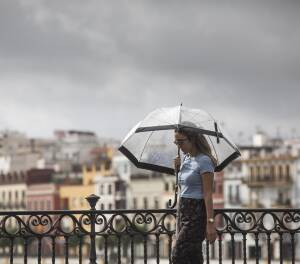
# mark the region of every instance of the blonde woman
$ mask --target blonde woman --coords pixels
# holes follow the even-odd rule
[[[172,264],[196,264],[203,263],[202,243],[205,238],[212,244],[215,240],[217,235],[214,221],[213,204],[212,195],[213,191],[214,169],[216,165],[216,159],[212,156],[210,147],[204,136],[195,129],[186,127],[175,130],[175,143],[184,154],[182,165],[181,160],[178,156],[174,161],[175,170],[180,167],[178,175],[180,188],[179,217],[178,227],[176,241],[172,253]]]

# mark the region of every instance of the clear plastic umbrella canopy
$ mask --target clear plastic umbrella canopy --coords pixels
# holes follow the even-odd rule
[[[224,134],[223,130],[213,117],[206,112],[200,109],[192,109],[181,106],[176,107],[160,108],[155,110],[149,114],[141,121],[132,128],[121,144],[119,150],[139,168],[171,174],[174,174],[173,160],[177,155],[178,149],[174,143],[174,130],[183,127],[188,127],[196,130],[200,133],[204,135],[212,150],[212,155],[217,159],[217,165],[214,171],[220,171],[241,154],[233,142]]]

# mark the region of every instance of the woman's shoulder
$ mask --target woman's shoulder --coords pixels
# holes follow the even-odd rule
[[[200,173],[209,172],[214,172],[215,166],[211,158],[207,155],[203,154],[199,154],[197,157],[197,160],[200,171]]]
[[[212,160],[208,155],[201,153],[197,155],[196,158],[198,162],[212,162]]]

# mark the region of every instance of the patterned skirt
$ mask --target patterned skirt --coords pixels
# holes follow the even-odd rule
[[[205,238],[206,228],[206,208],[204,199],[195,199],[185,198],[181,197],[179,205],[179,230],[176,241],[172,251],[172,264],[202,264],[203,262],[202,243]]]

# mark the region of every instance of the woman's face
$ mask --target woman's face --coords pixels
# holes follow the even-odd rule
[[[189,153],[190,153],[191,149],[192,149],[192,145],[187,136],[179,132],[175,132],[174,139],[175,137],[175,141],[174,142],[180,149],[184,154]]]

